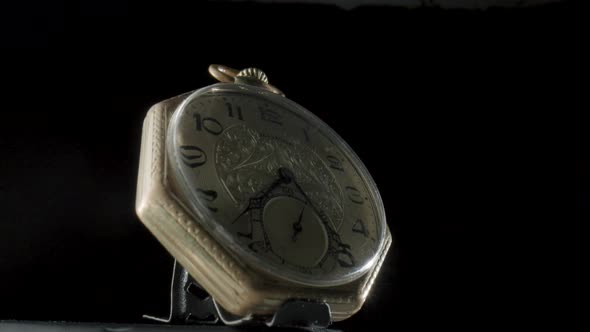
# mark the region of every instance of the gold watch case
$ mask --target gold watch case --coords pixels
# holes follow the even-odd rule
[[[230,252],[211,235],[207,231],[188,207],[188,203],[171,175],[171,164],[168,158],[166,148],[166,139],[169,122],[177,106],[191,93],[187,93],[156,104],[150,108],[144,121],[142,134],[136,205],[136,211],[141,221],[169,252],[213,298],[217,304],[232,314],[244,317],[256,315],[272,315],[285,301],[293,299],[311,300],[328,304],[334,321],[342,320],[351,316],[361,308],[370,291],[392,241],[389,229],[385,228],[385,239],[374,265],[365,275],[347,284],[335,286],[319,287],[308,286],[272,277],[249,266]],[[211,72],[215,77],[222,81],[215,73],[223,77],[225,67],[215,67],[219,70]],[[237,76],[235,72],[229,72],[228,76]],[[276,93],[280,94],[279,90],[269,85]]]

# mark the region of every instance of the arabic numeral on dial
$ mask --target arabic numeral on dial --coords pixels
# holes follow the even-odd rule
[[[209,117],[203,117],[198,113],[194,113],[194,117],[196,124],[196,130],[201,131],[205,130],[207,132],[214,135],[220,135],[223,131],[223,127],[220,122],[213,118]]]
[[[272,123],[277,125],[282,126],[283,124],[281,120],[282,119],[281,114],[269,108],[265,104],[264,108],[263,106],[259,106],[261,120]]]
[[[310,141],[309,130],[309,128],[302,128],[303,133],[305,138],[305,141],[308,143],[310,143],[311,139]]]
[[[343,167],[342,162],[339,158],[332,155],[328,155],[326,158],[328,161],[330,169],[331,168],[339,171],[344,172],[344,168]]]
[[[353,232],[361,234],[368,238],[369,235],[367,229],[362,219],[357,219],[355,223],[353,225],[352,230]]]
[[[348,186],[344,189],[346,189],[347,195],[351,202],[355,203],[356,204],[363,204],[365,199],[368,199],[363,197],[360,191],[354,187],[350,186]]]
[[[238,119],[243,121],[244,120],[241,107],[239,106],[236,107],[234,112],[234,108],[232,104],[228,102],[225,103],[228,112],[228,116],[232,118],[236,117],[236,115]]]
[[[205,152],[200,148],[196,146],[190,145],[184,145],[180,147],[180,154],[182,158],[182,162],[187,166],[191,168],[195,168],[204,165],[207,161],[207,157]]]
[[[218,195],[216,191],[214,190],[208,190],[197,188],[197,193],[200,198],[206,202],[208,203],[206,204],[207,208],[213,212],[217,212],[219,210],[211,205],[216,199]]]
[[[347,248],[342,248],[336,252],[336,258],[339,265],[346,268],[353,267],[355,264],[353,255],[350,252]]]

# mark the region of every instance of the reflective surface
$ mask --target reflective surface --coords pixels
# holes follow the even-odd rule
[[[257,268],[286,279],[312,285],[330,285],[347,282],[360,276],[370,267],[382,243],[385,222],[382,205],[377,191],[370,177],[358,159],[342,140],[319,119],[289,100],[254,87],[232,84],[218,84],[196,92],[180,105],[171,121],[167,144],[176,177],[194,212],[213,234],[229,248],[246,259]]]

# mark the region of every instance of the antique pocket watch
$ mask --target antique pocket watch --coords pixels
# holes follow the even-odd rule
[[[367,170],[349,146],[321,120],[299,105],[285,97],[278,89],[271,85],[263,72],[254,68],[238,71],[224,66],[210,65],[209,72],[221,82],[158,103],[148,111],[143,128],[136,209],[141,220],[170,253],[213,298],[217,306],[238,317],[269,317],[287,301],[295,299],[323,303],[329,306],[332,319],[336,321],[347,318],[360,309],[380,268],[391,242],[380,195]]]

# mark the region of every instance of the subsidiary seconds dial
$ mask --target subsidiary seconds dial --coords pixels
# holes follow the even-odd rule
[[[302,107],[284,98],[255,87],[232,84],[218,84],[195,92],[179,106],[170,122],[167,144],[174,179],[185,195],[186,202],[201,224],[227,248],[254,268],[281,278],[304,284],[324,286],[346,283],[363,275],[373,264],[376,256],[383,245],[385,222],[382,204],[372,179],[354,152],[324,123]]]

